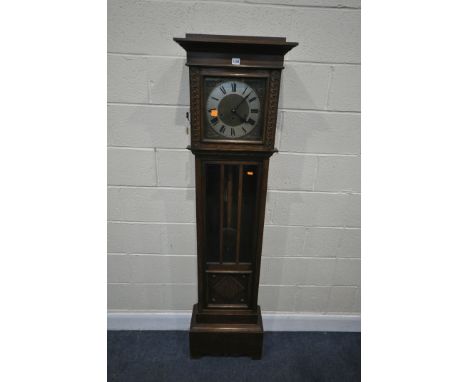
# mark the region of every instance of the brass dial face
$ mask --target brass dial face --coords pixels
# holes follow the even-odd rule
[[[209,92],[206,101],[206,111],[208,126],[219,136],[225,139],[238,139],[249,135],[258,125],[261,121],[262,110],[261,99],[255,88],[246,82],[233,79],[229,79],[219,83]]]
[[[231,140],[247,140],[258,141],[262,139],[263,114],[263,103],[265,91],[265,79],[251,78],[242,79],[241,78],[212,78],[205,82],[205,102],[204,106],[206,115],[205,122],[205,137],[212,139]]]

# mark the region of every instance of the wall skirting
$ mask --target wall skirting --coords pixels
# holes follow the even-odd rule
[[[325,331],[348,332],[361,332],[361,319],[360,315],[324,315],[309,313],[270,313],[266,312],[262,313],[264,328],[265,331]],[[108,312],[108,316],[107,320],[108,330],[188,330],[190,323],[191,315],[191,311],[178,311],[176,312]]]

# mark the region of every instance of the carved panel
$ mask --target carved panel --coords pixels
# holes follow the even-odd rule
[[[280,81],[281,75],[281,70],[273,70],[271,72],[269,92],[268,103],[268,115],[266,123],[266,146],[272,148],[274,147],[274,143],[276,126],[277,115],[279,96]]]
[[[191,116],[190,120],[191,124],[191,138],[192,146],[196,146],[200,142],[201,130],[201,117],[200,113],[201,107],[201,88],[200,69],[197,67],[190,67],[190,112]]]
[[[248,274],[213,273],[208,275],[208,304],[247,304],[248,302],[249,282],[250,278]]]

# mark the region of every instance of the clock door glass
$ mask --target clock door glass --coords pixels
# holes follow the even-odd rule
[[[252,261],[253,254],[255,251],[255,238],[257,234],[256,211],[258,193],[259,181],[258,175],[259,171],[257,165],[244,165],[242,171],[243,178],[242,181],[242,210],[240,226],[240,239],[239,262],[242,263]]]
[[[206,163],[204,173],[206,198],[205,215],[205,238],[207,254],[206,258],[209,263],[227,264],[252,263],[255,251],[256,223],[259,166],[255,164]]]
[[[266,80],[262,78],[232,78],[222,77],[218,78],[210,77],[205,77],[205,95],[206,99],[205,106],[205,138],[223,140],[244,140],[258,141],[262,140],[263,128],[263,108],[265,93]]]

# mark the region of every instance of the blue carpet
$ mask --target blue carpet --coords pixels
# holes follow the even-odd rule
[[[209,381],[218,382],[231,381],[260,382],[287,381],[348,382],[360,380],[360,333],[316,332],[266,332],[264,336],[263,356],[261,360],[252,360],[246,357],[204,357],[194,360],[189,357],[188,332],[180,331],[108,331],[108,380],[129,382],[164,381],[182,382],[187,381]]]

